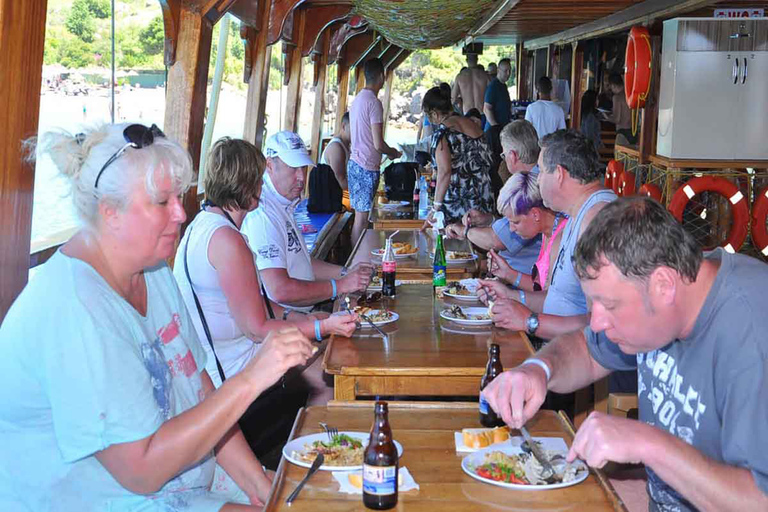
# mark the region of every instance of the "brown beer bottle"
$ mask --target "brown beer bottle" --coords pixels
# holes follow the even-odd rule
[[[491,344],[489,350],[489,357],[485,373],[481,379],[480,388],[481,392],[494,378],[503,372],[503,368],[500,359],[500,348],[498,344]],[[480,395],[479,412],[480,422],[484,427],[491,428],[505,425],[503,421],[490,406],[486,400]]]
[[[368,508],[378,510],[390,509],[396,506],[398,498],[398,456],[388,419],[388,407],[386,402],[375,402],[375,417],[369,441],[364,453],[363,462],[363,503]]]

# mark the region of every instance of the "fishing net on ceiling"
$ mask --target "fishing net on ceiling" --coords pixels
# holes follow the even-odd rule
[[[380,33],[389,41],[407,49],[415,49],[437,48],[454,44],[473,28],[481,16],[496,4],[498,0],[354,0],[356,12],[362,16]]]

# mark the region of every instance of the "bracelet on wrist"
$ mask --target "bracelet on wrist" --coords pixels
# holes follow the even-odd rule
[[[282,316],[282,320],[285,321],[287,320],[291,310],[286,308],[287,309],[284,309]]]
[[[343,277],[347,275],[348,271],[348,270],[347,266],[342,266],[340,273],[340,277]]]
[[[524,291],[522,290],[518,290],[519,292],[519,299],[521,304],[526,305],[526,295]]]
[[[524,361],[521,365],[522,366],[527,364],[531,364],[536,365],[543,369],[546,375],[547,384],[551,378],[551,370],[547,364],[542,360],[538,358],[529,358]]]
[[[332,290],[332,294],[331,299],[334,300],[337,298],[337,285],[336,280],[332,279],[329,281],[331,282]]]
[[[521,282],[522,278],[522,273],[518,271],[517,274],[517,276],[513,284],[514,287],[518,288]]]
[[[315,337],[317,341],[322,341],[321,324],[320,320],[315,319],[314,324]]]

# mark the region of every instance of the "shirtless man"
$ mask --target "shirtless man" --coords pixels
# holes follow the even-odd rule
[[[468,67],[463,69],[459,73],[456,77],[452,89],[451,102],[456,105],[459,96],[462,100],[462,108],[464,115],[473,108],[477,108],[482,113],[484,100],[484,94],[489,81],[488,75],[482,70],[478,68],[478,58],[477,54],[467,54],[467,59]]]

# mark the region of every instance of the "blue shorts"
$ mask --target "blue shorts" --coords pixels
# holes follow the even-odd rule
[[[347,166],[347,174],[350,203],[351,207],[356,211],[366,212],[372,210],[373,199],[379,185],[380,173],[376,171],[367,170],[352,160],[350,159]]]

